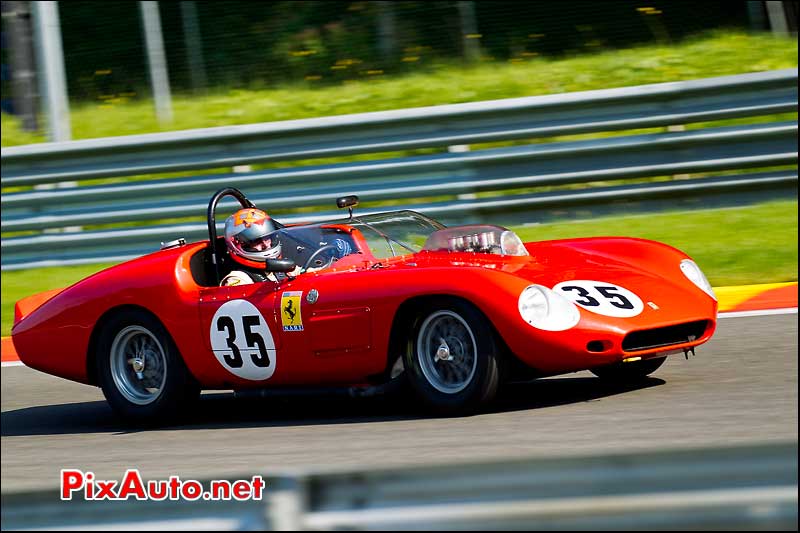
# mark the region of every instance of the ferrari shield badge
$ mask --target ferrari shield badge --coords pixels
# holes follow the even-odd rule
[[[290,291],[288,292],[283,292],[281,298],[281,315],[283,331],[303,331],[303,325],[301,311],[301,305],[302,291]]]

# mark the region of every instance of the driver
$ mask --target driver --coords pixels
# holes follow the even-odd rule
[[[239,210],[228,218],[225,223],[225,240],[230,256],[244,269],[231,271],[221,282],[221,286],[240,285],[269,280],[278,281],[274,273],[265,274],[266,260],[280,258],[282,250],[280,242],[277,238],[276,225],[265,211],[254,208],[245,208]],[[302,270],[298,267],[288,275],[295,276]]]

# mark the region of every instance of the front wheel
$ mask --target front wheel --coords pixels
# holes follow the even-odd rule
[[[100,335],[96,356],[98,381],[108,402],[116,412],[129,421],[141,423],[152,423],[173,421],[199,394],[199,386],[189,372],[169,334],[160,322],[150,315],[141,311],[125,311],[112,318],[104,327]]]
[[[657,370],[665,362],[666,357],[657,358],[625,363],[621,362],[591,369],[592,373],[601,378],[609,381],[620,382],[633,382],[641,380]]]
[[[499,352],[493,331],[484,315],[470,304],[457,300],[452,300],[445,303],[428,305],[418,313],[409,337],[405,358],[405,364],[414,391],[424,403],[441,413],[449,413],[469,411],[489,401],[496,393],[499,381]]]

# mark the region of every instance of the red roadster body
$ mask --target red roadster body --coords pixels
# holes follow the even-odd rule
[[[514,233],[497,226],[474,225],[447,228],[411,210],[280,228],[280,236],[293,264],[321,268],[274,281],[218,287],[219,275],[232,267],[215,232],[208,241],[175,245],[97,273],[66,289],[33,296],[17,303],[12,339],[22,361],[31,368],[83,383],[100,385],[114,409],[133,419],[151,419],[174,413],[204,389],[243,389],[300,386],[376,386],[398,377],[410,380],[413,390],[432,407],[445,411],[468,409],[489,400],[503,380],[560,374],[588,369],[607,379],[640,379],[657,368],[668,354],[685,352],[710,339],[716,326],[717,303],[703,274],[683,252],[659,242],[615,237],[521,243]]]

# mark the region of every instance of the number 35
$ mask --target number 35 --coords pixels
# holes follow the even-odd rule
[[[622,294],[614,291],[619,291],[618,287],[606,285],[597,285],[592,286],[599,295],[609,301],[610,304],[617,308],[629,310],[635,308],[629,299]],[[593,297],[591,292],[585,288],[580,286],[563,286],[559,288],[566,292],[577,292],[580,299],[573,300],[578,304],[590,307],[594,307],[602,305],[597,298]]]
[[[259,333],[252,331],[252,327],[260,325],[260,317],[251,315],[246,315],[242,317],[242,322],[245,335],[246,349],[258,348],[258,353],[249,353],[254,364],[259,367],[267,367],[271,364],[263,337]],[[233,319],[229,316],[224,315],[219,317],[216,324],[218,331],[222,332],[227,330],[227,337],[226,342],[232,353],[223,355],[225,362],[232,368],[241,368],[243,364],[240,348],[236,343],[236,329]]]

